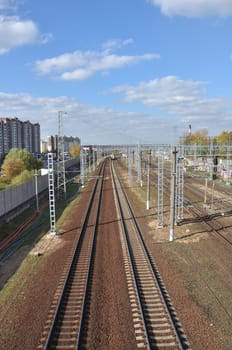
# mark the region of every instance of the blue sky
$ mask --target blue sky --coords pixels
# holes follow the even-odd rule
[[[42,139],[58,132],[58,111],[65,111],[63,118],[63,130],[65,135],[80,137],[83,143],[102,144],[123,144],[140,142],[149,143],[173,143],[180,136],[187,132],[189,123],[194,131],[206,128],[210,137],[216,135],[223,130],[232,131],[232,73],[232,0],[226,0],[75,0],[0,0],[0,116],[17,117],[21,120],[27,120],[40,123]]]

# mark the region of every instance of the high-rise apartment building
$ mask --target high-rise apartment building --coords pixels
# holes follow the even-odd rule
[[[29,121],[20,121],[18,118],[0,117],[0,157],[9,152],[11,148],[16,148],[25,149],[32,153],[40,153],[40,125],[37,123],[33,124]]]

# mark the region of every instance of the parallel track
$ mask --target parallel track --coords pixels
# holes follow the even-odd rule
[[[212,233],[224,243],[231,248],[232,248],[232,237],[231,230],[229,230],[223,226],[220,222],[216,220],[215,215],[207,215],[207,213],[204,214],[206,215],[202,215],[202,210],[194,206],[190,205],[186,207],[186,211],[187,210],[200,222],[201,222],[209,228]],[[188,221],[184,219],[181,222],[182,224]]]
[[[65,264],[63,273],[56,291],[50,310],[44,331],[38,349],[49,350],[49,349],[72,350],[79,348],[81,339],[84,314],[88,292],[90,278],[90,272],[92,267],[94,250],[96,238],[96,232],[98,223],[99,211],[102,193],[103,176],[105,163],[104,163],[97,178],[89,203],[85,216],[81,231]]]
[[[159,350],[163,349],[176,350],[185,350],[189,348],[186,338],[176,315],[158,271],[145,245],[142,234],[125,192],[116,174],[114,167],[112,167],[112,175],[114,183],[115,198],[117,203],[118,213],[122,224],[121,237],[121,241],[130,299],[137,344],[138,348]]]
[[[198,205],[197,203],[194,203],[185,196],[184,199],[184,209],[188,211],[197,221],[201,222],[207,226],[212,231],[216,238],[217,238],[227,245],[227,246],[232,247],[232,233],[230,227],[229,229],[224,226],[215,218],[220,218],[232,215],[231,206],[231,201],[225,200],[225,198],[222,200],[218,198],[214,198],[215,203],[220,203],[220,210],[218,210],[213,214],[208,214],[206,210]],[[185,187],[188,187],[188,191],[194,195],[199,197],[199,190],[194,187],[189,183],[185,183]],[[170,182],[166,177],[166,184],[164,185],[165,193],[170,193]],[[178,224],[182,225],[190,220],[188,219],[181,219]],[[153,181],[157,182],[157,175],[155,172],[153,175]],[[202,200],[200,203],[202,204]]]

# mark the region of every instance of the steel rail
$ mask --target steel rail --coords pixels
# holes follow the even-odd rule
[[[210,214],[202,209],[201,209],[194,203],[185,196],[184,199],[184,205],[185,205],[184,209],[195,216],[196,219],[200,222],[211,228],[217,238],[222,239],[220,240],[230,246],[232,246],[232,241],[231,239],[226,237],[221,233],[220,234],[219,230],[224,230],[225,234],[230,235],[231,231],[224,227],[221,223],[218,222],[213,218],[217,215],[223,217],[227,216],[231,216],[232,212],[230,210],[226,212],[224,211],[229,208],[224,205],[222,205],[221,210],[223,209],[223,216],[220,211],[220,213]],[[190,183],[187,183],[188,190],[193,194],[199,196],[199,191],[193,187]],[[167,178],[167,184],[164,184],[164,187],[167,193],[171,193],[170,192],[169,180]],[[179,225],[183,224],[189,220],[187,219],[182,219],[176,223]],[[226,202],[220,199],[215,196],[215,201],[219,199],[221,203]],[[156,173],[154,174],[154,178],[157,178]],[[211,218],[211,222],[209,222],[208,218]]]
[[[141,311],[143,323],[143,327],[145,328],[145,338],[144,347],[148,349],[162,349],[168,346],[171,349],[179,349],[183,350],[190,349],[182,328],[177,318],[169,297],[156,267],[147,248],[142,235],[141,229],[140,229],[125,191],[119,179],[116,175],[116,171],[112,167],[112,172],[114,180],[114,185],[117,201],[123,227],[123,231],[127,244],[127,250],[130,254],[131,258],[131,264],[133,271],[133,280],[135,281],[136,289],[136,294],[140,299],[139,303]],[[144,303],[145,297],[145,291],[146,287],[142,288],[142,276],[139,277],[138,268],[139,262],[136,262],[136,254],[138,254],[139,249],[143,251],[144,258],[140,256],[139,259],[146,263],[156,285],[159,291],[159,295],[167,317],[169,320],[169,325],[164,332],[169,332],[167,337],[159,335],[163,332],[155,330],[151,330],[153,325],[149,315],[146,303]],[[120,198],[119,191],[123,194],[123,200],[127,206],[136,231],[140,247],[135,254],[131,239],[129,236],[127,225],[124,221],[130,221],[124,219],[124,215]],[[154,296],[147,295],[147,299],[154,298]],[[144,275],[146,270],[144,265]],[[163,311],[159,313],[163,315]],[[142,343],[138,346],[142,347]],[[152,316],[153,311],[151,311]],[[172,333],[170,330],[171,327]]]
[[[223,242],[229,246],[231,249],[232,245],[232,239],[226,237],[220,232],[218,231],[222,230],[226,231],[227,236],[228,234],[228,230],[220,223],[213,218],[214,214],[210,215],[202,216],[202,211],[198,208],[194,206],[189,206],[191,207],[187,207],[187,210],[197,218],[199,222],[203,223],[205,225],[211,229],[211,232],[213,232],[217,238],[218,238]],[[231,230],[229,233],[231,234]],[[185,220],[182,221],[185,222]]]
[[[116,203],[119,213],[121,223],[121,227],[123,232],[124,239],[126,243],[126,248],[128,256],[131,257],[132,254],[132,252],[127,232],[127,227],[125,222],[123,210],[118,191],[116,181],[116,175],[114,171],[114,169],[111,163],[111,174],[113,183],[114,193],[116,197],[117,198]],[[149,341],[149,337],[146,324],[144,312],[141,301],[141,297],[138,286],[137,285],[135,268],[133,262],[132,263],[132,258],[130,258],[128,262],[130,266],[130,270],[132,271],[132,278],[137,298],[138,305],[140,312],[142,320],[141,329],[142,327],[144,332],[145,338],[145,342],[143,342],[148,350],[151,350],[150,342]],[[139,345],[142,346],[143,344]]]
[[[73,278],[78,265],[80,256],[83,249],[83,243],[86,236],[91,236],[85,234],[88,227],[88,224],[94,203],[97,202],[92,236],[92,242],[90,237],[90,243],[87,243],[88,247],[87,258],[85,255],[83,258],[87,267],[86,279],[80,282],[81,286],[84,285],[80,299],[81,299],[81,308],[78,306],[79,313],[77,317],[79,319],[79,323],[77,322],[76,330],[71,332],[70,343],[67,339],[67,343],[63,342],[64,344],[59,346],[59,349],[67,350],[68,349],[79,349],[81,331],[84,315],[84,311],[90,277],[90,272],[93,261],[93,256],[99,212],[103,182],[103,175],[105,167],[105,161],[102,165],[99,174],[101,175],[96,177],[96,181],[88,203],[87,209],[85,213],[79,236],[74,245],[64,272],[64,276],[60,282],[62,286],[60,291],[58,286],[58,291],[59,297],[54,296],[55,310],[50,310],[53,313],[52,320],[46,321],[50,323],[49,327],[49,331],[45,330],[46,336],[43,335],[38,349],[48,350],[49,349],[56,349],[57,338],[56,331],[56,325],[59,320],[59,313],[62,311],[63,303],[67,303],[66,289],[71,288],[69,285],[71,279]],[[96,199],[97,190],[99,190],[98,198]],[[54,335],[56,339],[54,344],[53,339]],[[82,254],[86,254],[85,250]]]

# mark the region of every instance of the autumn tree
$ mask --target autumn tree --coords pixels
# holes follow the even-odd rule
[[[69,152],[72,157],[79,157],[80,155],[80,150],[81,146],[80,145],[77,141],[74,141],[70,143],[69,146]]]
[[[7,181],[11,181],[14,178],[22,173],[22,172],[27,171],[29,172],[35,169],[37,169],[41,168],[42,164],[40,160],[38,160],[34,159],[32,153],[24,149],[22,149],[12,148],[5,158],[2,167],[2,171],[4,176]]]
[[[21,160],[23,159],[6,158],[4,162],[2,167],[2,171],[4,178],[7,182],[11,181],[14,177],[18,176],[21,172],[25,170],[25,166],[23,161]]]
[[[209,138],[207,129],[203,129],[190,134],[192,135],[188,134],[184,135],[181,139],[181,144],[188,145],[198,145],[205,146],[209,145]]]
[[[231,145],[232,143],[232,132],[225,131],[223,130],[219,135],[215,137],[216,141],[217,144],[220,145]]]

